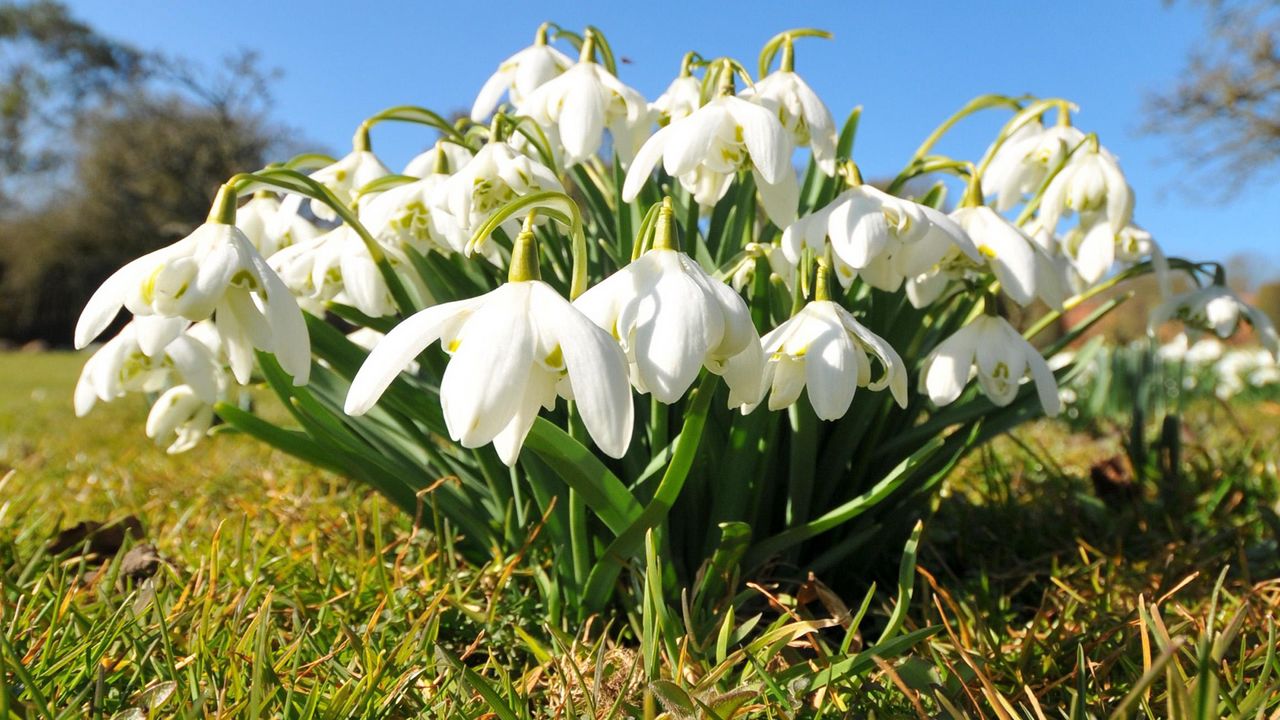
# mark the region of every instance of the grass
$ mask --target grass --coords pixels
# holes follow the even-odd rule
[[[137,397],[98,407],[85,420],[72,418],[69,397],[82,357],[66,354],[0,355],[0,595],[0,717],[654,717],[1111,717],[1280,717],[1280,661],[1276,655],[1280,578],[1277,405],[1264,402],[1233,410],[1238,426],[1210,407],[1191,417],[1178,481],[1101,499],[1089,480],[1090,465],[1121,450],[1116,439],[1067,436],[1061,425],[1040,422],[966,462],[926,527],[909,593],[883,591],[839,599],[820,581],[743,585],[731,613],[718,628],[687,628],[678,613],[654,611],[655,635],[625,620],[571,628],[544,626],[531,571],[545,552],[496,558],[480,567],[461,564],[425,509],[417,524],[365,490],[227,433],[185,455],[169,458],[142,435],[145,407]],[[118,553],[95,556],[48,549],[51,536],[81,520],[117,520],[132,514],[144,530]],[[165,561],[150,579],[133,580],[122,571],[125,549],[152,542]]]

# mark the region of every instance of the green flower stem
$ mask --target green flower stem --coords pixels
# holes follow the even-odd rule
[[[575,201],[564,193],[552,191],[542,191],[515,199],[501,208],[476,231],[468,242],[465,253],[469,255],[475,252],[505,220],[521,212],[535,208],[543,215],[555,220],[570,229],[571,237],[572,274],[569,300],[573,300],[586,290],[589,281],[588,272],[588,249],[581,214]]]
[[[815,28],[795,28],[778,33],[763,46],[758,59],[759,63],[759,77],[763,78],[769,74],[769,70],[779,51],[783,51],[784,57],[781,66],[784,71],[792,71],[792,66],[788,64],[787,56],[790,52],[794,39],[805,37],[821,38],[830,40],[834,37],[830,32]]]
[[[925,139],[912,156],[908,163],[908,168],[929,154],[935,144],[957,123],[968,116],[985,109],[997,107],[1006,107],[1016,110],[1021,110],[1021,106],[1018,100],[1003,95],[989,94],[976,97],[943,122]]]
[[[943,156],[929,156],[921,159],[909,165],[892,181],[887,190],[891,194],[895,194],[913,178],[935,172],[948,171],[960,176],[968,176],[973,166],[971,162],[956,160]]]
[[[1135,265],[1098,284],[1085,292],[1064,301],[1062,311],[1053,311],[1042,317],[1022,334],[1025,339],[1031,340],[1059,319],[1064,313],[1113,288],[1127,280],[1145,275],[1154,271],[1150,260]],[[1179,257],[1169,257],[1167,261],[1170,268],[1182,270],[1194,276],[1196,272],[1204,270],[1205,263],[1194,263]]]
[[[434,111],[422,107],[407,105],[389,107],[365,119],[357,130],[356,149],[368,149],[368,131],[378,124],[389,121],[425,125],[441,132],[445,136],[466,146],[466,138],[454,125]],[[359,147],[361,131],[364,133],[364,148]]]
[[[794,51],[792,37],[787,35],[782,45],[782,55],[779,67],[780,71],[785,72],[794,72]]]

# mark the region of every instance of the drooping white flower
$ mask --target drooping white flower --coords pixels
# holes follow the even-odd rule
[[[758,368],[763,365],[758,335],[744,300],[727,285],[709,276],[698,263],[680,251],[656,247],[579,296],[573,304],[599,326],[613,334],[625,352],[631,368],[631,382],[641,394],[649,392],[660,402],[670,404],[679,400],[691,386],[702,367],[723,375],[726,362],[743,351],[759,356],[754,361]],[[759,390],[759,372],[753,377],[725,376],[732,396],[749,398]]]
[[[386,281],[363,240],[353,228],[344,224],[306,243],[299,243],[276,254],[268,261],[296,297],[310,301],[312,309],[331,301],[350,305],[371,317],[383,317],[396,314],[397,307]],[[383,246],[384,255],[393,268],[408,266],[408,260],[398,248]],[[412,283],[417,277],[415,273],[401,273],[402,281]]]
[[[983,261],[992,271],[1000,282],[1002,291],[1020,305],[1026,306],[1038,297],[1053,307],[1061,308],[1066,293],[1058,279],[1056,268],[1035,240],[987,206],[957,208],[951,215],[973,241]]]
[[[1280,359],[1280,340],[1272,323],[1267,314],[1243,301],[1229,288],[1215,283],[1201,288],[1193,289],[1173,296],[1153,309],[1149,318],[1148,331],[1154,334],[1156,328],[1167,321],[1178,320],[1195,328],[1210,330],[1223,340],[1237,331],[1241,318],[1250,324],[1259,341],[1275,358]]]
[[[1180,332],[1167,342],[1162,344],[1156,349],[1155,354],[1158,359],[1164,362],[1180,362],[1184,360],[1189,348],[1189,340],[1185,332]]]
[[[539,125],[554,132],[564,150],[564,163],[570,167],[599,152],[605,130],[610,132],[614,149],[623,162],[629,162],[646,137],[653,118],[647,102],[639,92],[625,85],[606,69],[595,62],[586,61],[575,64],[562,74],[540,86],[517,105],[519,113],[530,117]]]
[[[1188,348],[1184,356],[1185,363],[1195,367],[1207,365],[1220,359],[1224,354],[1226,349],[1222,342],[1213,337],[1203,337]]]
[[[740,259],[736,265],[731,268],[728,274],[730,286],[739,292],[752,283],[758,270],[758,261],[762,259],[768,264],[770,279],[777,277],[789,291],[794,285],[797,267],[779,245],[750,242],[744,246]]]
[[[552,171],[539,162],[501,142],[489,142],[441,187],[438,203],[456,220],[468,237],[499,209],[514,199],[537,192],[549,190],[563,192],[563,187]]]
[[[1039,209],[1041,226],[1051,231],[1055,230],[1060,219],[1070,213],[1100,212],[1115,233],[1131,223],[1134,203],[1133,193],[1119,167],[1118,161],[1110,152],[1094,143],[1087,142],[1075,151],[1045,189]]]
[[[546,33],[540,29],[535,44],[516,53],[500,63],[497,69],[484,84],[479,92],[471,110],[470,117],[476,123],[484,122],[498,106],[504,93],[508,95],[512,104],[518,106],[539,87],[562,73],[573,64],[573,60],[561,52],[546,44]]]
[[[138,318],[126,325],[117,336],[108,341],[86,361],[74,392],[75,415],[84,417],[98,401],[109,402],[130,392],[157,393],[176,384],[185,384],[208,404],[215,401],[218,389],[218,371],[213,353],[200,342],[181,332],[187,321],[179,319],[178,335],[165,341],[163,347],[147,352],[139,340],[139,329],[149,325],[170,322],[160,318]]]
[[[178,385],[167,390],[156,400],[148,415],[145,428],[146,435],[160,446],[173,439],[165,451],[169,454],[178,454],[194,448],[207,433],[213,422],[214,414],[212,405],[192,388],[186,385]]]
[[[664,126],[686,117],[694,112],[701,104],[701,82],[696,78],[689,75],[682,75],[675,79],[661,95],[651,104],[651,108],[657,115],[657,121]]]
[[[425,178],[432,175],[441,174],[446,175],[456,171],[468,162],[473,156],[472,150],[455,142],[439,141],[429,149],[412,158],[406,165],[402,174],[412,177]]]
[[[630,444],[634,415],[625,357],[614,340],[542,280],[509,282],[482,296],[430,307],[401,322],[375,347],[353,381],[344,409],[354,416],[368,411],[396,376],[429,345],[438,340],[451,357],[439,388],[441,403],[450,437],[464,447],[473,448],[492,442],[503,462],[513,465],[540,409],[553,407],[557,394],[573,399],[589,434],[603,453],[620,458]]]
[[[1062,407],[1055,377],[1042,355],[1003,318],[983,314],[935,347],[925,359],[920,373],[920,391],[927,394],[936,405],[943,406],[955,401],[961,394],[972,375],[976,374],[983,393],[997,406],[1006,406],[1014,400],[1025,375],[1030,374],[1046,416],[1056,416]]]
[[[1162,297],[1167,299],[1172,293],[1171,272],[1167,257],[1160,246],[1148,231],[1136,225],[1130,224],[1116,234],[1116,259],[1123,264],[1130,265],[1149,260],[1152,265]]]
[[[182,240],[130,262],[107,279],[86,304],[76,328],[75,346],[82,349],[108,326],[123,306],[136,316],[153,316],[201,321],[212,316],[227,348],[232,369],[239,383],[248,383],[252,371],[254,347],[273,354],[298,385],[306,383],[310,369],[310,342],[301,312],[289,290],[237,226],[208,221]]]
[[[816,415],[823,420],[837,420],[847,413],[858,386],[877,391],[888,387],[897,403],[905,407],[907,386],[906,369],[899,355],[888,343],[862,325],[845,309],[830,300],[816,300],[807,304],[794,316],[762,338],[765,359],[764,383],[770,390],[768,404],[769,410],[780,410],[794,404],[805,389]],[[757,403],[746,403],[742,408],[744,414],[753,410]],[[876,379],[873,360],[879,362],[881,374]]]
[[[627,173],[622,195],[624,201],[631,202],[636,198],[660,159],[667,174],[679,179],[703,207],[712,205],[726,193],[733,174],[740,170],[750,170],[754,175],[766,213],[776,226],[785,227],[795,220],[799,191],[798,179],[790,163],[793,147],[790,137],[773,113],[761,105],[730,95],[720,95],[682,119],[674,121],[654,134],[640,149]]]
[[[1116,262],[1128,265],[1150,260],[1162,295],[1167,298],[1171,293],[1170,269],[1166,257],[1149,232],[1133,224],[1128,225],[1116,232],[1101,213],[1081,213],[1080,224],[1066,233],[1060,241],[1063,253],[1084,286],[1090,286],[1102,279]]]
[[[282,202],[269,193],[254,193],[249,201],[237,210],[236,223],[257,250],[265,257],[269,257],[282,248],[319,235],[321,230],[300,215],[301,196],[291,195]]]
[[[797,146],[809,146],[813,157],[820,170],[828,176],[834,175],[838,132],[833,116],[823,101],[801,77],[793,71],[777,70],[740,93],[743,98],[753,98],[774,112]]]
[[[856,184],[841,193],[829,204],[791,224],[784,232],[781,245],[789,260],[798,262],[802,247],[808,246],[817,256],[822,254],[829,238],[836,261],[836,274],[843,286],[848,287],[854,276],[861,275],[874,286],[891,291],[896,289],[905,277],[913,277],[926,271],[940,261],[951,251],[959,251],[977,262],[981,259],[970,239],[959,225],[939,210],[890,195],[870,185]]]
[[[370,196],[360,202],[359,218],[372,235],[383,245],[400,249],[410,247],[423,254],[433,250],[444,253],[463,251],[468,237],[456,219],[444,209],[443,195],[449,176],[442,174],[430,174],[419,180],[394,187]]]
[[[995,195],[997,212],[1006,212],[1022,201],[1024,197],[1039,189],[1050,170],[1063,160],[1071,150],[1085,140],[1085,135],[1073,126],[1061,125],[1045,128],[1038,119],[1021,126],[1000,145],[982,176],[982,191],[985,196]]]
[[[368,183],[390,174],[390,170],[369,150],[353,150],[352,152],[335,162],[311,173],[310,177],[329,189],[341,203],[350,207],[355,205],[357,191]],[[317,218],[328,221],[336,220],[336,213],[327,205],[317,200],[311,200],[311,210]]]

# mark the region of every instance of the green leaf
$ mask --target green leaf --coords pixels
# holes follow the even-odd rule
[[[457,658],[437,644],[435,650],[437,657],[441,658],[456,672],[460,673],[466,684],[472,688],[492,711],[502,720],[519,720],[518,714],[486,680],[476,672],[465,665]]]
[[[833,509],[816,519],[790,528],[759,543],[749,551],[746,564],[750,567],[757,566],[776,554],[803,541],[842,525],[872,508],[912,477],[917,477],[916,469],[943,447],[946,438],[936,436],[901,462],[868,491]]]
[[[586,503],[612,532],[619,535],[628,529],[641,514],[643,508],[622,482],[588,449],[563,430],[540,416],[534,423],[526,439],[524,448],[534,452],[560,475],[566,484],[580,494]]]
[[[896,603],[884,630],[877,641],[877,645],[882,645],[896,635],[904,622],[913,595],[915,578],[916,560],[920,540],[923,530],[923,523],[918,520],[904,549],[900,563],[898,581],[898,593]]]
[[[650,684],[650,689],[657,698],[667,712],[682,718],[692,718],[697,710],[692,697],[675,683],[665,680],[656,680]]]
[[[217,403],[214,412],[234,428],[294,457],[304,461],[338,473],[343,473],[341,459],[335,456],[333,451],[313,441],[306,433],[285,429],[262,419],[230,403]]]
[[[681,491],[698,449],[710,404],[713,397],[717,376],[704,372],[703,381],[693,394],[682,430],[670,463],[652,499],[637,518],[610,544],[590,574],[584,599],[587,609],[598,611],[605,606],[625,561],[636,556],[646,532],[660,523],[666,516]]]

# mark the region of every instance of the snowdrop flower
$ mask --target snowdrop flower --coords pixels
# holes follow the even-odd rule
[[[667,88],[650,106],[657,115],[658,123],[664,126],[686,117],[694,112],[701,104],[701,83],[698,79],[687,74],[682,74],[674,80]]]
[[[855,169],[851,169],[852,185],[821,209],[792,223],[784,232],[781,245],[789,260],[798,262],[802,247],[807,246],[816,254],[823,254],[829,238],[836,261],[837,277],[846,288],[855,275],[861,275],[873,285],[891,291],[897,289],[903,278],[921,274],[942,260],[950,251],[957,250],[979,263],[981,258],[965,231],[944,213],[924,205],[890,195],[872,186],[863,184]]]
[[[438,202],[458,223],[468,238],[495,212],[515,198],[541,191],[550,190],[563,192],[563,187],[552,171],[539,162],[501,142],[489,142],[459,170],[449,178],[441,188]]]
[[[1254,387],[1264,387],[1269,385],[1280,384],[1280,365],[1273,363],[1268,363],[1258,367],[1250,373],[1247,379],[1248,383]]]
[[[1122,263],[1131,265],[1150,259],[1162,298],[1167,298],[1172,294],[1171,271],[1167,258],[1162,249],[1149,232],[1136,225],[1130,224],[1121,230],[1116,236],[1116,259]]]
[[[402,174],[410,177],[423,178],[436,174],[445,175],[455,171],[467,163],[474,156],[470,149],[455,142],[439,141],[430,149],[421,153],[410,160],[405,167]]]
[[[553,407],[557,395],[573,399],[589,434],[604,454],[620,458],[630,445],[634,416],[625,357],[614,339],[538,277],[532,232],[522,232],[515,245],[509,282],[482,296],[426,308],[397,325],[372,351],[352,383],[344,408],[349,415],[366,413],[400,372],[436,339],[451,356],[438,390],[449,437],[471,449],[492,442],[502,462],[512,466],[540,409]]]
[[[1264,312],[1244,302],[1231,289],[1216,283],[1204,287],[1177,294],[1155,308],[1149,317],[1148,332],[1154,334],[1156,328],[1167,321],[1175,319],[1194,327],[1213,331],[1220,338],[1226,339],[1235,333],[1242,317],[1251,325],[1260,342],[1275,358],[1280,359],[1280,340],[1270,319]]]
[[[717,374],[725,374],[725,362],[744,351],[758,357],[743,362],[755,364],[758,372],[731,373],[724,375],[732,396],[751,399],[760,386],[759,368],[763,365],[758,335],[744,300],[726,284],[709,276],[695,260],[672,248],[670,201],[666,198],[660,213],[653,248],[576,299],[574,305],[601,328],[611,332],[621,345],[631,367],[631,382],[640,393],[652,393],[656,400],[668,404],[678,401],[694,382],[702,366]],[[731,406],[751,400],[731,401]]]
[[[1217,339],[1210,337],[1206,337],[1199,340],[1188,349],[1184,357],[1187,364],[1194,366],[1201,366],[1214,363],[1224,356],[1225,346]]]
[[[1035,192],[1043,183],[1050,169],[1056,166],[1077,146],[1085,140],[1085,135],[1075,127],[1068,125],[1058,125],[1046,129],[1038,119],[1024,124],[1016,130],[999,146],[982,176],[982,193],[987,196],[995,195],[995,209],[1002,214],[1022,201],[1025,196]]]
[[[293,293],[312,302],[311,307],[322,307],[323,303],[332,301],[350,305],[371,317],[385,317],[397,314],[396,305],[384,278],[363,240],[353,228],[344,224],[310,241],[287,248],[272,257],[270,263]],[[383,247],[385,255],[393,267],[408,265],[408,260],[397,247]],[[403,273],[402,280],[413,283],[416,274]]]
[[[1155,352],[1157,358],[1163,362],[1182,362],[1187,354],[1189,347],[1189,341],[1186,333],[1179,333],[1169,341],[1159,346]]]
[[[780,410],[795,403],[807,387],[809,401],[817,416],[824,420],[837,420],[847,413],[858,386],[877,391],[888,387],[898,405],[906,406],[907,374],[901,358],[889,344],[856,321],[849,312],[826,297],[826,270],[820,268],[815,300],[807,304],[794,316],[766,335],[762,340],[766,361],[763,381],[770,391],[768,406],[770,410]],[[878,361],[883,372],[879,379],[873,379],[873,359]],[[757,403],[749,403],[742,406],[744,414],[753,410]]]
[[[712,205],[726,194],[734,172],[750,169],[755,177],[765,211],[776,226],[785,227],[795,220],[799,191],[798,180],[789,162],[793,148],[788,134],[773,114],[763,106],[729,94],[721,94],[686,117],[675,121],[658,131],[641,147],[627,173],[622,194],[625,203],[635,199],[660,159],[668,174],[679,179],[703,207]]]
[[[1039,297],[1053,307],[1061,308],[1065,292],[1058,280],[1054,266],[1035,241],[1019,228],[986,206],[958,208],[950,215],[966,232],[976,246],[984,262],[992,271],[1000,282],[1002,291],[1020,305],[1026,306]]]
[[[116,337],[107,342],[85,363],[74,392],[74,408],[77,416],[85,416],[98,401],[109,402],[130,392],[157,393],[177,383],[184,383],[209,404],[216,399],[219,372],[212,353],[202,343],[180,332],[157,351],[147,352],[139,341],[139,329],[148,324],[156,324],[157,318],[139,318],[126,325]]]
[[[508,94],[512,104],[519,106],[525,97],[531,94],[539,87],[562,73],[573,64],[572,59],[547,44],[547,27],[544,23],[537,31],[534,45],[520,51],[503,61],[482,87],[472,107],[470,116],[473,121],[479,123],[484,122],[498,106],[504,93]]]
[[[1213,370],[1217,377],[1217,386],[1214,390],[1219,397],[1226,399],[1244,390],[1248,382],[1249,375],[1262,365],[1271,365],[1271,357],[1264,351],[1257,353],[1245,350],[1232,350],[1224,354],[1214,365]]]
[[[367,184],[391,173],[364,143],[357,142],[358,148],[339,160],[325,167],[311,173],[310,177],[329,189],[341,203],[347,206],[354,206],[358,190]],[[333,221],[338,217],[333,209],[320,201],[311,200],[311,210],[317,218],[327,221]]]
[[[1064,252],[1069,259],[1075,271],[1086,285],[1093,285],[1109,271],[1116,259],[1117,234],[1104,218],[1089,225],[1082,224],[1068,232],[1062,239]]]
[[[1131,222],[1134,202],[1133,194],[1114,156],[1091,138],[1076,150],[1046,188],[1040,204],[1040,224],[1050,231],[1055,229],[1061,217],[1071,212],[1081,213],[1094,212],[1102,213],[1113,232],[1118,232]]]
[[[212,405],[187,385],[178,385],[164,392],[156,401],[149,412],[145,427],[146,436],[162,445],[174,438],[165,451],[169,454],[178,454],[193,449],[207,433],[213,422],[214,414]]]
[[[972,375],[976,374],[983,393],[997,406],[1006,406],[1014,400],[1023,377],[1029,373],[1035,385],[1042,406],[1047,416],[1056,416],[1062,407],[1054,374],[1040,353],[1003,318],[983,314],[938,345],[925,359],[920,373],[920,391],[927,394],[937,406],[946,406],[958,398]]]
[[[236,224],[263,257],[269,257],[282,248],[319,235],[321,231],[300,215],[302,196],[291,195],[282,202],[266,191],[254,194],[249,201],[237,210]]]
[[[754,88],[744,89],[740,95],[745,98],[752,98],[774,112],[796,146],[810,146],[813,157],[820,170],[829,177],[835,174],[836,147],[838,134],[835,122],[829,109],[805,81],[792,70],[782,69],[773,72],[755,84]]]
[[[236,380],[245,385],[252,372],[254,348],[274,354],[297,384],[306,384],[310,369],[310,342],[301,312],[289,290],[237,226],[210,220],[182,240],[130,262],[107,279],[86,304],[76,328],[75,345],[81,349],[107,328],[123,305],[136,316],[154,316],[198,321],[213,317],[227,350]],[[234,196],[225,185],[216,206],[234,214]]]
[[[577,164],[600,151],[605,129],[610,131],[614,149],[624,162],[629,162],[647,134],[652,118],[647,101],[639,92],[623,84],[610,72],[592,60],[594,36],[588,31],[580,61],[558,76],[541,85],[517,105],[519,114],[531,117],[538,125],[554,132],[565,152],[564,161],[568,167]]]
[[[758,268],[758,261],[762,259],[767,262],[770,278],[778,278],[789,291],[794,285],[797,267],[779,245],[750,242],[744,246],[741,259],[729,270],[730,286],[739,292],[753,282]]]
[[[443,208],[441,199],[449,176],[442,174],[430,174],[419,180],[394,187],[375,194],[361,201],[359,219],[380,244],[399,249],[410,247],[423,254],[433,250],[447,254],[452,251],[461,252],[469,239],[455,218]]]

